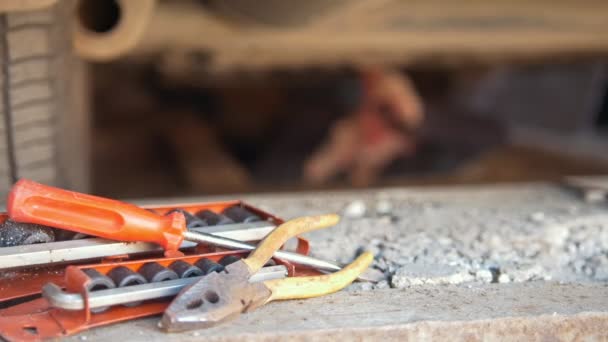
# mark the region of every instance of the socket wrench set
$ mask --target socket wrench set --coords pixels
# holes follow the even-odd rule
[[[283,221],[275,216],[240,201],[216,202],[144,207],[146,211],[165,218],[176,213],[184,216],[188,232],[195,232],[221,239],[219,244],[180,241],[176,249],[171,251],[152,242],[128,242],[73,234],[63,241],[58,236],[66,235],[61,226],[14,222],[9,214],[0,214],[0,235],[10,242],[0,248],[0,337],[10,341],[37,340],[65,336],[94,327],[162,313],[171,299],[187,286],[212,273],[220,272],[227,266],[247,256],[251,248],[236,248],[260,241]],[[275,256],[258,272],[250,278],[251,282],[264,281],[302,274],[319,274],[312,269],[295,265],[287,260]],[[307,256],[309,249],[308,241],[298,237],[295,252],[277,251],[289,255]],[[220,247],[225,241],[234,242],[235,246]]]

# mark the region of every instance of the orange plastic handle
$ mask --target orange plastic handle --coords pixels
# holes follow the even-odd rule
[[[40,224],[119,241],[140,241],[157,243],[168,251],[176,251],[183,240],[183,233],[186,229],[185,217],[181,213],[175,212],[167,216],[161,216],[131,204],[109,199],[65,190],[44,185],[25,179],[20,179],[13,187],[8,197],[7,209],[9,217],[13,220],[19,222]]]

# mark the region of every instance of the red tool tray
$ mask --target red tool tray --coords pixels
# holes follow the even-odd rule
[[[166,300],[151,300],[134,307],[116,306],[100,313],[92,313],[88,308],[86,284],[90,280],[83,270],[93,268],[104,275],[115,267],[124,266],[136,272],[144,263],[155,262],[165,266],[177,260],[181,260],[191,264],[202,257],[215,261],[227,255],[245,257],[249,251],[228,251],[218,248],[199,245],[195,248],[184,252],[182,256],[164,257],[160,251],[155,258],[149,255],[145,257],[124,255],[101,260],[97,263],[64,265],[38,266],[26,269],[10,270],[0,276],[0,316],[0,336],[10,341],[32,341],[65,336],[95,327],[162,313],[170,301]],[[161,215],[173,209],[180,208],[193,214],[204,209],[218,213],[230,206],[240,205],[271,223],[278,225],[284,223],[282,219],[240,201],[223,201],[225,202],[193,203],[144,207]],[[44,298],[39,298],[42,286],[50,281],[74,293],[80,293],[85,300],[85,309],[74,311],[52,308]],[[286,265],[289,276],[317,274],[317,272],[307,268],[295,268],[293,264],[277,259],[273,259],[279,264]],[[298,237],[297,253],[307,255],[309,251],[309,244],[307,240]],[[8,216],[4,213],[0,215],[0,221],[4,221]],[[13,304],[17,301],[22,303]]]
[[[25,269],[9,270],[0,275],[0,308],[5,301],[29,296],[39,294],[42,286],[50,281],[63,286],[65,267],[67,265],[52,265],[50,266],[37,266]],[[156,206],[144,206],[142,207],[162,215],[171,210],[179,208],[193,214],[201,210],[210,210],[218,213],[229,207],[236,205],[240,205],[259,216],[263,219],[276,225],[283,223],[283,220],[273,215],[261,210],[241,201],[236,200],[232,201],[192,203]],[[186,254],[198,254],[215,252],[225,250],[221,248],[200,245],[193,249],[182,251]],[[298,242],[296,252],[301,254],[308,255],[309,251],[309,244],[307,240],[298,237]],[[102,262],[141,259],[143,256],[136,256],[123,255],[110,257],[100,261]],[[7,213],[0,213],[0,223],[8,218]],[[162,252],[157,252],[158,257],[162,257]],[[73,262],[69,264],[78,264],[78,262]],[[149,254],[146,258],[151,258]]]

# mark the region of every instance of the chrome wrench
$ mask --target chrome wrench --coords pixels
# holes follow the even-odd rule
[[[177,295],[183,288],[199,280],[204,276],[200,276],[145,284],[94,291],[88,292],[88,303],[90,309],[100,308],[139,301],[170,297]],[[69,310],[81,310],[85,308],[85,303],[81,294],[64,292],[59,286],[53,283],[47,283],[42,290],[42,295],[50,304],[53,307]],[[283,278],[287,276],[287,268],[281,264],[274,266],[268,266],[263,268],[249,279],[250,282],[258,282],[275,279]]]

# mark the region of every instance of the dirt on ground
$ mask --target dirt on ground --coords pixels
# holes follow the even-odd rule
[[[577,194],[561,186],[542,184],[523,184],[499,186],[417,188],[348,192],[313,193],[293,195],[267,195],[244,198],[253,204],[285,218],[321,213],[336,212],[342,214],[343,219],[336,227],[307,234],[311,242],[313,255],[347,264],[360,252],[367,250],[374,252],[373,272],[382,280],[375,285],[364,283],[353,284],[352,289],[399,288],[427,284],[460,284],[524,282],[540,280],[563,282],[608,282],[608,205],[604,202],[588,203]]]

